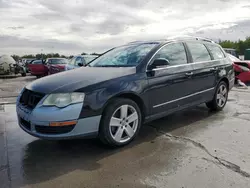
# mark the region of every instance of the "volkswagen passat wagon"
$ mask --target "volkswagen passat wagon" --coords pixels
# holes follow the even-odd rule
[[[21,92],[17,99],[16,110],[20,127],[29,134],[44,139],[62,139],[97,136],[105,143],[112,146],[120,146],[125,145],[132,141],[138,133],[142,124],[162,117],[177,111],[204,103],[212,110],[222,110],[227,103],[228,93],[234,83],[234,73],[232,63],[221,47],[212,41],[200,38],[177,38],[169,40],[134,42],[111,49],[84,67],[70,71],[64,72],[37,80],[26,86]]]

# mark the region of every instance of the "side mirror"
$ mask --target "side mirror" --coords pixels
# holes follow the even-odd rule
[[[79,67],[83,66],[83,63],[78,63],[78,66],[81,66]]]
[[[150,66],[150,68],[151,70],[157,68],[161,68],[169,66],[169,61],[167,59],[161,58],[157,58],[159,59],[155,59],[154,61]]]

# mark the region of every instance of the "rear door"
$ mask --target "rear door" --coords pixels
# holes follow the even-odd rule
[[[199,102],[204,102],[212,99],[213,97],[216,85],[217,78],[217,74],[220,63],[220,60],[216,59],[216,61],[213,57],[212,53],[205,44],[201,43],[203,42],[189,41],[191,42],[186,42],[187,47],[189,52],[191,56],[193,69],[194,69],[193,76],[193,81],[196,86],[195,91],[198,94],[195,96],[195,100]]]

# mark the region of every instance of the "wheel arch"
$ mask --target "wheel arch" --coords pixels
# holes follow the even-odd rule
[[[142,117],[142,122],[143,122],[145,117],[147,113],[147,110],[146,105],[143,99],[135,93],[133,92],[124,92],[120,93],[116,95],[115,95],[109,99],[107,101],[104,105],[102,112],[103,113],[107,107],[112,101],[113,100],[117,98],[125,98],[129,99],[133,101],[137,104],[141,111]]]
[[[224,81],[227,85],[227,89],[229,90],[229,79],[226,77],[224,77],[220,79],[217,85],[218,86],[220,82]]]

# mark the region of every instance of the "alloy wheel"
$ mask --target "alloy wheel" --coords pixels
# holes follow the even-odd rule
[[[110,120],[109,126],[109,130],[112,137],[115,141],[119,143],[123,143],[129,141],[135,134],[137,130],[139,121],[138,113],[134,107],[130,105],[123,105],[118,108],[115,111],[112,116]]]
[[[220,86],[217,93],[216,100],[218,106],[222,108],[226,103],[227,99],[227,93],[228,95],[227,88],[225,85],[220,85]]]

